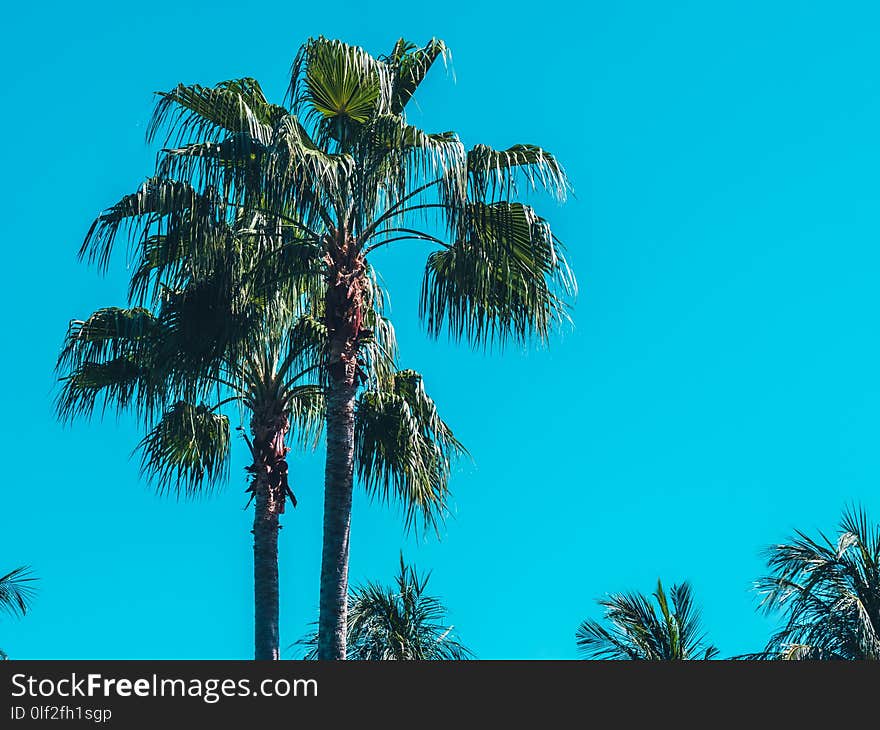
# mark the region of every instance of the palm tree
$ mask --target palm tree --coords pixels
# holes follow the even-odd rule
[[[141,258],[129,286],[132,299],[152,301],[155,311],[145,307],[101,309],[84,321],[72,321],[58,363],[63,386],[56,406],[63,421],[110,407],[137,412],[149,430],[140,445],[143,471],[159,488],[197,497],[228,477],[231,410],[249,415],[250,493],[255,506],[254,530],[255,658],[278,659],[278,529],[287,498],[297,504],[288,483],[287,442],[290,429],[302,446],[316,443],[324,413],[324,386],[307,378],[317,371],[328,342],[322,320],[295,313],[301,308],[297,293],[286,280],[263,281],[258,264],[273,243],[266,220],[237,211],[228,218],[207,216],[199,221],[141,238]],[[365,383],[360,404],[359,457],[365,479],[383,473],[395,488],[384,497],[400,496],[410,515],[420,512],[428,519],[443,502],[450,458],[460,447],[422,387],[419,374],[393,369],[396,347],[391,326],[381,315],[381,303],[369,293],[365,322],[372,334],[359,342],[359,362]],[[92,228],[93,235],[114,235],[117,227],[161,224],[169,205],[205,211],[219,196],[152,180],[104,213]],[[408,478],[413,468],[427,472],[432,467],[433,481],[424,486]],[[198,246],[203,250],[198,257],[182,254]]]
[[[32,583],[36,580],[29,566],[21,566],[0,577],[0,609],[16,617],[25,615],[29,609],[35,593]],[[0,659],[8,659],[6,653],[0,650]]]
[[[766,613],[781,612],[785,618],[785,624],[770,640],[760,658],[842,660],[880,660],[880,526],[871,523],[863,509],[849,509],[843,513],[835,543],[820,532],[817,540],[798,530],[786,543],[771,546],[766,551],[770,574],[756,582],[756,588],[763,596],[761,604]]]
[[[443,41],[431,40],[423,49],[401,39],[389,55],[375,58],[360,48],[319,37],[303,44],[293,64],[289,95],[291,109],[269,103],[256,80],[245,78],[208,87],[180,85],[161,95],[147,136],[152,139],[164,128],[166,149],[160,157],[155,184],[166,184],[167,195],[144,203],[146,213],[161,207],[169,213],[163,235],[200,226],[205,213],[180,205],[179,180],[223,190],[225,203],[265,213],[291,234],[264,261],[267,279],[291,279],[291,271],[320,271],[321,285],[311,291],[312,313],[324,321],[329,342],[321,371],[326,384],[326,471],[318,652],[325,659],[345,658],[350,512],[356,464],[355,411],[361,379],[358,355],[361,340],[372,335],[365,321],[371,277],[371,253],[393,242],[416,241],[436,247],[425,264],[419,310],[432,337],[445,332],[480,346],[546,337],[567,312],[563,294],[574,292],[575,283],[550,224],[517,198],[517,183],[548,190],[563,200],[569,183],[553,155],[533,145],[516,145],[501,151],[480,144],[468,150],[453,132],[427,133],[407,123],[405,113],[409,101],[434,62],[448,53]],[[115,231],[93,230],[81,253],[106,266]],[[429,472],[420,481],[430,483]]]
[[[472,654],[456,637],[446,618],[446,609],[438,598],[425,594],[430,574],[420,576],[414,567],[406,565],[401,554],[399,572],[392,587],[370,582],[352,589],[349,596],[347,650],[349,659],[362,660],[461,660],[474,658]],[[314,635],[298,643],[308,647],[304,659],[318,659],[318,636]]]
[[[604,608],[607,627],[594,620],[584,620],[576,634],[578,647],[587,659],[661,660],[679,660],[710,659],[718,653],[716,648],[706,644],[704,634],[701,629],[699,612],[694,605],[692,590],[687,582],[673,586],[668,599],[660,580],[653,595],[657,608],[652,604],[650,598],[640,593],[614,594],[597,602]]]

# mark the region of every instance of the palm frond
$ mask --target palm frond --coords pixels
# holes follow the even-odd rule
[[[391,113],[397,115],[401,114],[434,63],[440,57],[447,63],[450,58],[449,49],[442,40],[433,38],[422,48],[402,38],[397,41],[391,54],[380,59],[390,66],[393,72],[393,77],[390,104]]]
[[[780,612],[785,620],[783,625],[771,638],[765,650],[767,657],[790,659],[880,659],[880,532],[862,509],[848,509],[841,520],[837,541],[833,542],[821,532],[817,540],[798,530],[788,542],[771,547],[765,552],[770,573],[756,582],[756,589],[762,597],[761,607],[766,613]]]
[[[496,150],[485,145],[478,145],[467,152],[467,169],[471,200],[487,202],[507,202],[518,193],[517,178],[521,177],[532,189],[545,189],[562,202],[571,187],[570,183],[559,161],[550,153],[540,147],[533,145],[518,144],[504,150]]]
[[[242,78],[222,82],[213,87],[180,84],[168,92],[157,92],[158,100],[147,133],[147,141],[152,141],[162,128],[166,129],[165,145],[172,144],[178,146],[185,141],[218,141],[225,136],[243,133],[256,140],[268,144],[275,122],[287,112],[281,107],[268,102],[258,82],[252,78]]]
[[[717,648],[707,644],[700,625],[699,614],[694,605],[691,587],[688,583],[673,586],[669,599],[659,579],[653,596],[656,606],[645,596],[639,593],[613,594],[599,601],[604,610],[604,624],[594,620],[584,620],[575,634],[578,648],[587,659],[661,660],[689,660],[710,659],[717,655]]]
[[[433,401],[425,392],[421,376],[411,369],[398,372],[374,389],[364,391],[357,402],[355,429],[355,458],[357,475],[368,491],[386,502],[393,498],[403,506],[407,526],[412,526],[416,517],[420,517],[425,526],[435,526],[447,509],[448,484],[452,460],[466,451],[440,417]]]
[[[427,593],[429,574],[420,575],[415,568],[407,565],[401,556],[400,570],[392,587],[371,582],[352,588],[349,595],[347,658],[354,660],[465,660],[473,658],[473,654],[459,639],[447,619],[447,611],[441,600]],[[317,658],[317,636],[311,635],[295,644],[305,649],[305,659],[312,660]]]
[[[31,604],[36,592],[33,583],[37,580],[29,566],[21,566],[0,577],[0,608],[13,616],[24,616],[30,608]]]
[[[192,497],[212,488],[227,477],[230,451],[230,432],[229,419],[224,415],[216,413],[206,406],[180,401],[171,406],[153,428],[142,440],[137,448],[141,454],[141,472],[154,483],[160,493],[170,491]]]
[[[465,338],[472,342],[504,343],[508,339],[523,341],[533,336],[545,341],[554,324],[568,319],[565,296],[577,290],[560,244],[551,233],[549,225],[527,206],[517,203],[474,204],[468,207],[459,224],[458,239],[453,245],[429,255],[422,286],[419,310],[430,335],[436,337],[446,329],[454,339]]]

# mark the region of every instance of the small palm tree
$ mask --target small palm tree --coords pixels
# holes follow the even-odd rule
[[[348,609],[348,659],[359,660],[462,660],[474,658],[472,654],[458,639],[446,618],[447,611],[440,600],[426,593],[430,573],[420,576],[414,567],[407,566],[401,555],[399,572],[392,587],[369,582],[351,590]],[[314,635],[298,643],[308,647],[305,659],[318,659],[318,636]]]
[[[704,634],[701,629],[699,612],[694,605],[692,590],[687,582],[673,586],[668,599],[660,580],[653,595],[656,605],[656,609],[649,598],[639,593],[614,594],[597,602],[605,609],[604,619],[608,626],[593,620],[584,620],[576,634],[578,648],[587,659],[660,660],[679,660],[710,659],[718,653],[716,648],[706,644]]]
[[[365,322],[374,251],[405,241],[433,247],[423,270],[419,312],[433,337],[445,332],[478,346],[509,341],[546,340],[555,325],[567,317],[566,294],[574,292],[575,283],[551,225],[520,197],[521,188],[542,189],[563,200],[570,185],[556,157],[538,146],[518,144],[502,150],[479,144],[468,150],[454,132],[429,133],[407,123],[406,108],[435,61],[448,55],[445,43],[434,38],[422,48],[400,38],[389,54],[375,57],[358,47],[320,37],[305,42],[292,66],[288,109],[268,101],[254,78],[231,80],[209,87],[182,84],[160,95],[148,137],[164,132],[165,146],[152,185],[163,194],[135,201],[145,213],[168,212],[162,236],[196,228],[218,209],[216,203],[194,210],[186,205],[186,182],[197,188],[207,184],[223,192],[222,203],[269,215],[287,235],[265,259],[269,279],[288,279],[291,270],[319,272],[320,282],[311,293],[316,315],[323,319],[329,339],[321,374],[327,385],[324,535],[320,592],[320,655],[326,659],[344,659],[352,492],[356,470],[355,413],[360,383],[358,356],[361,340],[371,334]],[[113,241],[113,230],[97,228],[85,243],[82,254],[106,264]],[[205,246],[197,246],[183,254],[200,258]]]
[[[798,530],[786,543],[771,546],[766,551],[770,574],[757,581],[756,590],[763,595],[761,606],[767,613],[780,612],[785,618],[785,624],[770,640],[760,658],[835,660],[880,660],[880,526],[871,523],[863,509],[851,509],[844,512],[835,542],[820,532],[817,540]]]
[[[32,584],[36,579],[28,566],[21,566],[0,577],[0,609],[15,617],[24,616],[30,608],[31,603],[36,591]],[[7,655],[0,649],[0,659],[6,659]]]

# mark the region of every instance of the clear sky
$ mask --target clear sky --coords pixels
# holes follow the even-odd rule
[[[430,130],[456,129],[466,144],[538,143],[559,155],[573,180],[577,197],[561,208],[549,200],[541,208],[567,246],[581,287],[571,327],[544,349],[487,354],[427,339],[416,316],[423,250],[398,248],[376,261],[388,287],[404,365],[419,369],[445,417],[474,456],[453,473],[454,513],[440,540],[404,536],[397,511],[357,498],[353,518],[351,579],[391,580],[400,550],[432,577],[463,640],[482,658],[573,658],[575,628],[607,591],[651,590],[657,578],[693,581],[711,640],[727,655],[761,648],[773,624],[755,613],[751,582],[763,571],[759,550],[797,528],[833,528],[846,503],[861,502],[880,520],[880,349],[876,316],[880,307],[880,85],[877,80],[878,9],[870,2],[494,2],[211,3],[157,0],[149,3],[18,3],[5,9],[1,96],[3,311],[0,573],[26,562],[42,577],[36,606],[23,621],[0,617],[0,647],[16,658],[246,658],[252,653],[251,512],[245,512],[244,452],[238,444],[228,489],[196,504],[157,498],[140,480],[131,452],[139,433],[128,419],[61,428],[52,417],[53,363],[68,320],[122,301],[127,273],[118,260],[106,279],[76,262],[75,253],[92,218],[150,173],[155,152],[143,143],[154,90],[254,75],[273,99],[282,98],[295,48],[310,35],[335,36],[381,54],[401,35],[420,43],[441,36],[452,48],[455,78],[437,67],[420,91],[412,120]],[[316,616],[320,543],[322,455],[292,455],[291,471],[300,505],[285,516],[281,538],[282,644],[297,640]]]

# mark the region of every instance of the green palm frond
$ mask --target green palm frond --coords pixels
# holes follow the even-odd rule
[[[537,146],[518,144],[504,150],[496,150],[485,145],[477,145],[467,153],[467,171],[471,189],[470,199],[480,201],[509,201],[517,192],[517,177],[521,176],[533,189],[541,188],[546,190],[562,201],[571,187],[563,168],[553,155]]]
[[[335,40],[320,37],[310,39],[304,44],[294,62],[291,74],[290,94],[296,114],[304,112],[307,119],[315,121],[321,131],[320,140],[333,139],[343,144],[355,127],[366,122],[373,116],[389,109],[391,76],[387,67],[361,48]]]
[[[576,634],[578,648],[587,659],[680,660],[710,659],[717,655],[717,648],[707,644],[701,628],[699,613],[694,604],[691,586],[687,583],[673,586],[669,598],[658,580],[657,590],[652,594],[657,607],[645,596],[639,593],[614,594],[598,602],[604,609],[604,621],[586,620],[579,627]]]
[[[762,596],[761,606],[766,613],[781,612],[786,622],[769,641],[764,653],[764,658],[829,659],[880,659],[880,528],[869,521],[867,514],[862,508],[845,511],[839,527],[838,539],[833,542],[821,532],[817,540],[798,530],[787,543],[772,546],[765,552],[770,573],[756,582],[756,589]]]
[[[211,239],[225,231],[225,210],[215,194],[198,191],[188,183],[157,177],[153,177],[144,182],[137,192],[127,195],[100,215],[92,224],[79,251],[80,256],[104,269],[108,266],[115,239],[121,229],[127,230],[133,239],[146,238],[151,234],[164,236],[169,243],[182,238],[193,243]]]
[[[36,592],[33,583],[37,580],[29,566],[21,566],[0,577],[0,609],[14,616],[24,616],[30,608],[31,604]]]
[[[467,452],[440,417],[434,403],[424,390],[421,376],[411,369],[396,373],[376,388],[364,391],[357,402],[355,429],[355,458],[357,475],[368,491],[386,502],[393,498],[403,506],[407,526],[412,526],[417,516],[425,525],[436,526],[447,509],[448,483],[452,459]]]
[[[87,362],[108,360],[127,355],[135,355],[143,349],[143,345],[155,337],[158,325],[155,317],[149,310],[141,307],[129,308],[108,307],[98,310],[85,320],[73,320],[70,324],[55,369],[74,368]]]
[[[109,408],[114,408],[118,414],[141,403],[146,403],[150,400],[142,384],[149,379],[149,371],[130,357],[123,356],[99,363],[85,362],[78,366],[69,374],[60,378],[61,389],[56,401],[56,411],[62,422],[69,422],[78,417],[90,418],[99,408],[102,413]]]
[[[141,452],[141,472],[155,484],[159,493],[169,491],[191,497],[212,488],[227,477],[230,451],[230,430],[229,419],[224,415],[216,413],[203,404],[195,405],[181,401],[174,404],[164,413],[159,421],[142,440],[136,449]]]
[[[215,142],[229,135],[246,133],[251,137],[264,143],[269,143],[274,125],[287,112],[284,108],[268,102],[258,82],[251,77],[222,82],[213,87],[180,84],[169,92],[157,92],[158,100],[147,133],[147,140],[151,142],[162,129],[166,130],[165,145],[172,144],[176,147],[189,138],[199,138]]]

